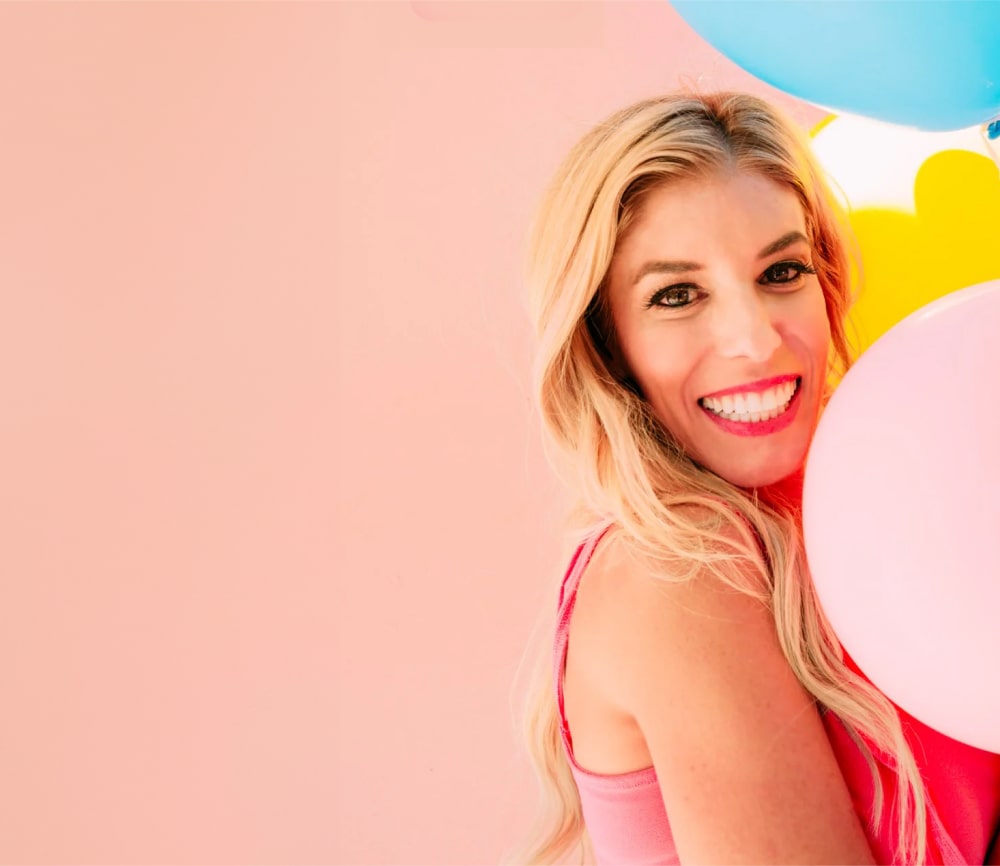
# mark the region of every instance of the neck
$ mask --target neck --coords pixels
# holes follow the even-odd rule
[[[796,511],[801,510],[804,474],[804,465],[792,474],[770,485],[756,489],[760,498],[773,505],[783,504],[791,506]]]

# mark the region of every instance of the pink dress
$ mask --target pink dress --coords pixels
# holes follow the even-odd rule
[[[583,814],[598,864],[680,864],[653,767],[618,775],[595,774],[578,765],[573,755],[572,740],[564,712],[563,683],[570,621],[580,577],[606,527],[577,548],[563,581],[555,639],[555,683],[563,743],[581,799]],[[931,729],[897,707],[907,737],[928,790],[928,864],[982,864],[1000,814],[1000,756],[958,742]],[[873,788],[865,760],[837,717],[828,712],[823,714],[824,724],[878,863],[893,864],[897,840],[895,820],[885,816],[879,836],[872,834],[869,823],[873,805]],[[886,802],[892,803],[896,793],[895,775],[877,753]],[[848,657],[850,668],[861,673]]]

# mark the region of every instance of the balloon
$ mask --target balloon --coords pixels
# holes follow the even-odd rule
[[[1000,568],[997,545],[1000,522],[1000,401],[996,379],[1000,365],[1000,281],[993,281],[948,294],[901,321],[868,350],[844,378],[820,420],[806,465],[803,498],[804,540],[818,598],[843,646],[868,678],[901,709],[943,734],[979,748],[1000,753],[1000,692],[990,675],[1000,655]]]
[[[1000,115],[1000,3],[932,0],[925,2],[843,2],[839,0],[814,0],[810,2],[673,0],[673,5],[686,22],[718,50],[751,73],[783,91],[828,108],[929,130],[953,130],[980,124]]]
[[[853,116],[841,116],[826,120],[813,132],[813,148],[823,166],[848,201],[852,226],[860,248],[863,270],[861,289],[851,314],[858,333],[858,349],[863,351],[899,320],[941,296],[961,288],[1000,277],[1000,172],[978,127],[950,132],[926,132]]]

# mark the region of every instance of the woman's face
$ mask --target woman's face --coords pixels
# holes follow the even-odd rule
[[[807,236],[803,210],[793,190],[755,173],[733,172],[671,182],[648,193],[632,228],[616,249],[609,274],[610,309],[624,363],[656,415],[697,462],[739,487],[755,488],[773,484],[801,469],[818,417],[827,370],[830,330],[821,287],[811,268],[814,258]]]

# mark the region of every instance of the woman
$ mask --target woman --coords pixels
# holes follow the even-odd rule
[[[543,198],[533,229],[528,272],[531,312],[538,342],[535,384],[551,462],[579,499],[573,522],[578,546],[560,593],[553,674],[551,631],[528,715],[530,745],[552,812],[519,862],[554,862],[588,838],[598,863],[768,863],[983,862],[1000,812],[1000,758],[938,735],[894,707],[846,658],[814,596],[802,547],[800,512],[803,462],[829,388],[850,364],[845,324],[852,282],[842,218],[800,131],[765,102],[745,94],[675,95],[639,102],[598,125],[570,151]]]

